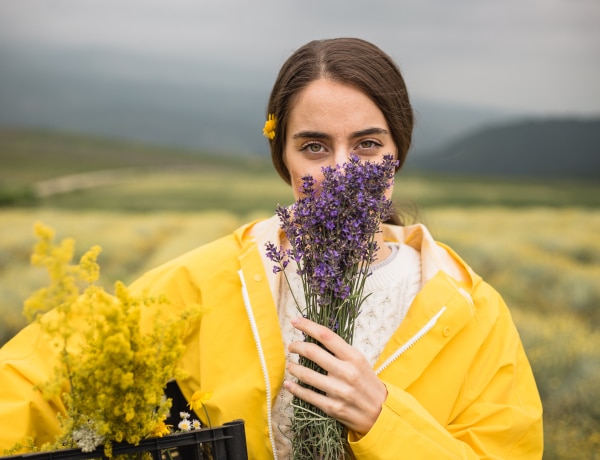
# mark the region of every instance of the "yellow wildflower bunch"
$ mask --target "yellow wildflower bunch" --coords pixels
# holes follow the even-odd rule
[[[62,396],[66,412],[61,418],[62,434],[51,448],[78,447],[90,452],[103,443],[105,447],[105,454],[110,457],[112,442],[125,441],[134,444],[151,435],[164,435],[166,430],[165,422],[171,402],[163,397],[166,383],[177,375],[177,363],[184,349],[182,337],[186,321],[195,312],[190,308],[181,315],[168,316],[164,313],[173,309],[165,297],[133,296],[121,282],[116,282],[114,296],[94,284],[100,273],[96,260],[101,248],[95,246],[84,254],[77,265],[71,264],[74,245],[73,240],[64,240],[58,245],[53,243],[54,231],[38,223],[34,230],[39,239],[34,249],[32,264],[46,268],[50,276],[50,285],[34,293],[25,303],[25,313],[39,324],[42,331],[48,335],[61,359],[53,379],[39,387],[47,399]],[[153,325],[146,334],[141,328],[141,323]]]

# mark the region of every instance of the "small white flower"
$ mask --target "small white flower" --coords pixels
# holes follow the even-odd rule
[[[183,411],[179,413],[180,418],[184,420],[185,420],[189,419],[190,415],[188,412],[183,412]]]
[[[97,446],[101,445],[104,441],[104,436],[98,435],[95,430],[92,422],[88,422],[88,424],[77,428],[72,431],[72,438],[75,442],[78,447],[81,448],[82,452],[90,452],[94,451]]]
[[[199,420],[195,419],[192,420],[192,425],[193,429],[199,429],[201,428],[201,424]]]
[[[180,422],[179,421],[178,428],[182,431],[190,431],[192,428],[190,421],[187,419],[185,419]]]

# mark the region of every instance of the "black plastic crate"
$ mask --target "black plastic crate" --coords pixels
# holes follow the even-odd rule
[[[162,437],[144,439],[136,446],[125,443],[114,443],[112,450],[114,458],[119,455],[149,453],[154,460],[168,459],[195,460],[207,459],[222,460],[247,460],[248,456],[246,444],[244,422],[240,420],[236,420],[217,427],[175,433]],[[79,459],[105,459],[103,446],[99,446],[94,452],[83,452],[79,449],[65,449],[39,453],[24,454],[1,458],[13,460],[21,459],[26,460]]]

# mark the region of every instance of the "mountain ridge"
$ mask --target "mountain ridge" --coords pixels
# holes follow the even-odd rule
[[[564,118],[532,118],[491,125],[478,129],[426,154],[409,156],[406,168],[411,170],[443,173],[516,177],[566,177],[590,179],[600,179],[600,117],[582,118],[566,117]]]

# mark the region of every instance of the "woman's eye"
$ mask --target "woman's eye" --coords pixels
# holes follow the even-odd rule
[[[375,141],[371,140],[364,140],[366,141],[362,141],[359,143],[359,147],[362,149],[370,149],[379,146]]]
[[[305,145],[300,149],[311,153],[319,153],[323,151],[323,146],[319,143],[309,143]]]

